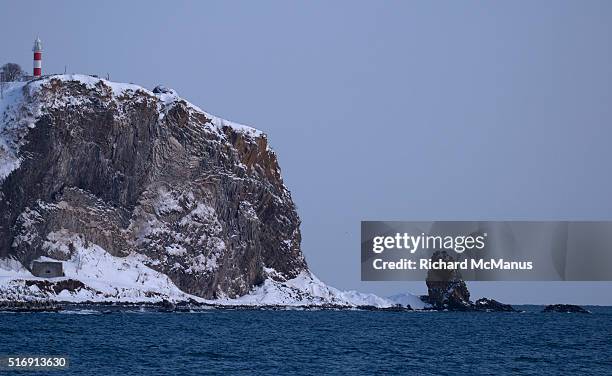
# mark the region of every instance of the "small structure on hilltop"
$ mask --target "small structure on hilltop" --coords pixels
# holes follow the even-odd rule
[[[34,55],[33,60],[33,78],[37,78],[41,77],[42,73],[42,44],[41,39],[37,37],[34,42],[33,51]]]
[[[64,275],[62,262],[48,261],[34,261],[32,265],[32,274],[37,277],[50,278],[59,277],[63,277]]]

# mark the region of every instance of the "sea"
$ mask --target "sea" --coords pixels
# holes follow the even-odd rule
[[[518,306],[524,313],[442,312],[398,312],[334,310],[239,310],[217,309],[177,313],[156,312],[138,309],[120,309],[104,312],[93,309],[77,309],[56,313],[0,313],[0,357],[65,357],[68,364],[65,368],[20,370],[1,368],[0,375],[234,375],[358,375],[362,374],[409,375],[612,375],[612,307],[587,307],[593,314],[559,313],[542,313],[540,306]]]

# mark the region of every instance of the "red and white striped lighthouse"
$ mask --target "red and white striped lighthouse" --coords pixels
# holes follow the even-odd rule
[[[41,77],[42,73],[42,43],[38,36],[34,42],[33,53],[34,51],[33,70],[33,74],[34,78],[38,78]]]

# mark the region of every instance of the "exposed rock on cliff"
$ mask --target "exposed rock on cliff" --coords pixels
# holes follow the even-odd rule
[[[97,257],[137,260],[146,268],[165,276],[183,292],[204,298],[241,297],[268,279],[284,282],[308,271],[300,247],[300,221],[288,190],[284,185],[275,153],[269,148],[266,135],[256,130],[214,117],[182,99],[172,90],[160,87],[151,92],[135,85],[118,84],[87,76],[68,76],[64,75],[11,85],[0,110],[0,258],[10,258],[29,268],[33,260],[48,258],[73,263],[78,275],[80,259],[91,257],[85,250],[93,250]]]

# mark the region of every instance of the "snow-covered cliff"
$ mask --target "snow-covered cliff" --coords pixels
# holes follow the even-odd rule
[[[311,274],[301,251],[300,221],[289,191],[284,185],[275,153],[268,145],[266,135],[256,129],[217,118],[179,97],[175,91],[162,87],[150,91],[136,85],[115,83],[85,75],[57,75],[33,81],[7,84],[0,107],[0,300],[47,299],[66,301],[126,301],[193,300],[226,304],[335,305],[355,306],[360,305],[391,306],[395,302],[372,295],[341,291],[327,286]],[[34,277],[31,273],[32,261],[58,260],[63,262],[65,277],[48,279]]]

